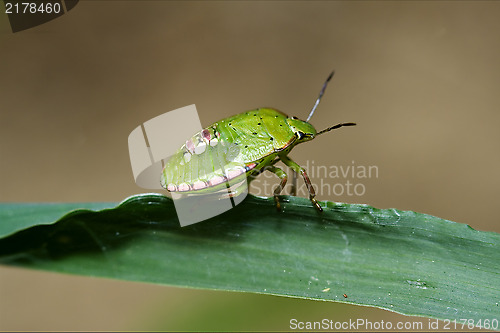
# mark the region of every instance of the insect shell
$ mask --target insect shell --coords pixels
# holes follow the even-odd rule
[[[242,183],[265,170],[275,173],[282,180],[273,193],[277,207],[280,211],[280,204],[278,196],[286,184],[288,177],[285,172],[274,164],[280,160],[297,174],[301,174],[307,186],[310,199],[316,208],[321,211],[323,210],[315,198],[315,192],[305,170],[287,156],[294,146],[300,143],[312,140],[318,135],[343,126],[351,126],[355,123],[345,123],[336,125],[319,132],[307,121],[300,120],[295,117],[291,117],[273,108],[260,108],[255,110],[244,112],[219,121],[209,126],[192,136],[168,161],[163,170],[161,178],[162,186],[170,192],[188,193],[223,192],[227,193],[227,183],[246,185]],[[309,120],[314,112],[333,73],[328,78],[307,120]],[[231,189],[233,197],[240,194],[240,186]]]

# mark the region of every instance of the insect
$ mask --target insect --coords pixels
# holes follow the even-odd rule
[[[288,156],[289,152],[298,144],[312,140],[319,135],[344,126],[352,126],[356,123],[341,123],[327,128],[318,132],[309,122],[317,107],[334,72],[332,72],[324,83],[319,95],[306,121],[301,120],[296,117],[290,117],[278,110],[271,108],[260,108],[235,115],[221,120],[205,128],[191,137],[166,163],[161,176],[161,185],[170,192],[195,194],[197,193],[218,192],[227,194],[227,181],[238,186],[231,186],[230,196],[236,196],[242,192],[242,186],[246,186],[246,180],[250,181],[263,171],[269,171],[275,174],[280,178],[280,182],[274,191],[274,198],[277,209],[281,210],[279,196],[286,184],[288,177],[284,170],[274,164],[281,161],[292,170],[294,174],[300,174],[303,178],[309,193],[309,198],[318,211],[323,210],[315,198],[316,194],[305,169],[301,167]]]

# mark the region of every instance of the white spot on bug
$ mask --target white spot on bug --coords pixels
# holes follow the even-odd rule
[[[187,140],[185,145],[187,149],[191,154],[194,153],[195,149],[195,145],[194,144],[191,140]]]
[[[226,174],[228,179],[232,179],[237,177],[242,174],[246,172],[245,168],[241,167],[236,167],[232,169],[226,171]]]
[[[215,146],[216,146],[218,142],[217,138],[212,138],[210,141],[210,146],[214,147]]]
[[[183,184],[178,185],[178,191],[184,192],[185,191],[189,191],[191,190],[191,186],[190,185],[186,183],[181,183]]]
[[[203,153],[204,152],[205,152],[207,146],[205,142],[200,142],[197,147],[196,147],[194,151],[196,155],[197,153],[198,155]]]
[[[215,186],[224,183],[226,181],[226,177],[224,176],[215,176],[209,180],[209,185],[211,186]]]
[[[192,186],[193,190],[199,190],[207,187],[207,183],[203,181],[199,180],[197,181],[195,181]]]
[[[191,158],[191,154],[189,152],[185,152],[187,153],[184,153],[184,159],[187,163],[189,162]]]
[[[176,185],[174,184],[168,184],[167,189],[170,192],[175,192],[177,189]]]

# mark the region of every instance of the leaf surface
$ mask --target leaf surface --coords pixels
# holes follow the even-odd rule
[[[404,314],[444,319],[500,319],[500,234],[477,231],[466,225],[419,213],[389,209],[377,209],[366,205],[323,202],[324,212],[319,214],[307,199],[283,196],[283,212],[277,212],[272,198],[248,197],[237,207],[212,219],[183,228],[179,226],[172,200],[156,193],[132,196],[114,208],[97,211],[79,210],[71,212],[56,221],[55,215],[83,205],[79,204],[0,204],[0,263],[66,273],[195,288],[261,293],[329,301],[336,301],[383,308]],[[84,208],[99,209],[111,206],[105,203],[86,204]]]

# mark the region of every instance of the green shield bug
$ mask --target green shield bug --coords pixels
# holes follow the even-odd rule
[[[310,199],[318,211],[323,210],[315,198],[315,191],[305,170],[288,157],[288,153],[299,143],[310,141],[319,135],[344,126],[352,126],[356,123],[341,123],[318,132],[309,122],[321,99],[328,83],[334,75],[333,71],[324,83],[319,95],[306,121],[301,120],[296,117],[289,117],[280,111],[270,108],[260,108],[235,115],[221,120],[205,128],[190,138],[166,163],[161,176],[161,185],[170,192],[189,193],[223,192],[226,188],[227,181],[243,184],[246,180],[250,181],[257,175],[266,170],[276,174],[281,181],[274,191],[274,197],[278,211],[280,208],[279,196],[285,186],[288,177],[285,171],[274,165],[280,160],[296,174],[301,174],[307,187]],[[239,193],[237,188],[229,194],[236,197]]]

